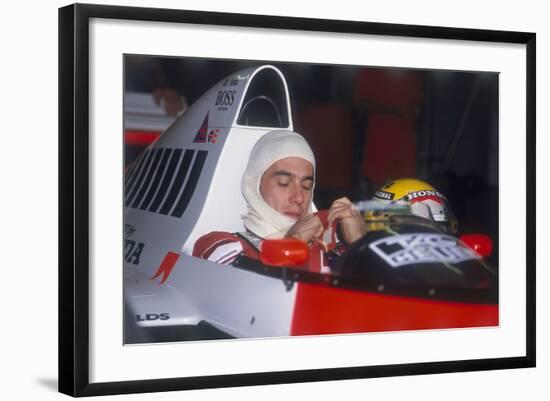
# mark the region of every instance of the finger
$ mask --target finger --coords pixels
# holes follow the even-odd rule
[[[353,217],[353,214],[351,209],[347,206],[344,206],[340,207],[336,207],[329,211],[329,214],[327,218],[330,223],[331,223],[336,220],[345,218],[349,217]]]
[[[320,223],[316,232],[316,236],[318,237],[322,237],[323,234],[325,230],[324,226],[321,224]]]
[[[300,236],[303,240],[310,241],[313,236],[319,236],[323,234],[324,228],[317,216],[312,215],[304,217],[300,220],[291,228],[287,234],[290,236]]]
[[[335,211],[340,210],[347,208],[347,206],[342,204],[334,204],[333,202],[333,206],[329,209],[328,215],[330,215],[335,212]]]
[[[334,202],[329,210],[329,212],[327,218],[333,215],[335,211],[342,210],[350,210],[351,213],[355,212],[359,213],[358,209],[346,198],[342,198]],[[344,199],[346,200],[341,200]]]
[[[315,243],[319,244],[319,245],[324,252],[326,252],[328,251],[328,247],[326,243],[321,239],[316,239]]]
[[[324,231],[324,227],[318,222],[319,223],[309,224],[303,228],[301,232],[305,234],[306,233],[310,233],[312,237],[321,237]]]
[[[343,197],[335,200],[332,204],[333,205],[339,204],[340,205],[352,205],[352,203],[347,197]]]
[[[297,222],[298,224],[298,222],[302,222],[302,221],[304,222],[310,220],[313,216],[314,218],[314,215],[310,213],[308,214],[307,214],[300,218]]]
[[[335,207],[344,205],[346,203],[342,201],[343,198],[340,198],[332,202],[331,206],[329,210]]]

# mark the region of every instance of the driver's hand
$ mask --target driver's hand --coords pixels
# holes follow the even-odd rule
[[[350,244],[356,241],[366,234],[367,228],[364,220],[358,209],[351,202],[348,198],[344,197],[334,201],[329,210],[328,217],[329,225],[335,222],[340,224],[342,234],[346,242]]]
[[[303,241],[307,243],[319,241],[324,231],[324,228],[322,223],[318,216],[313,214],[310,214],[303,217],[296,222],[288,231],[285,237],[288,238],[292,237]]]

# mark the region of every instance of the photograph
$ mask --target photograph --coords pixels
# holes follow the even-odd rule
[[[124,344],[302,336],[499,326],[499,72],[285,62],[274,60],[243,60],[135,54],[125,54],[123,63],[124,91],[124,254],[120,264],[124,275]]]
[[[235,12],[76,4],[59,8],[59,294],[58,349],[59,391],[72,397],[393,377],[525,368],[536,366],[535,236],[535,32],[370,22],[363,20],[248,14]]]

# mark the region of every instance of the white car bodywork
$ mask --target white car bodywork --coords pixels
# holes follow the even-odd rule
[[[291,324],[296,287],[288,289],[281,280],[210,262],[190,256],[196,239],[212,231],[238,232],[243,230],[241,217],[246,211],[246,205],[240,191],[240,180],[252,148],[258,139],[273,129],[293,130],[287,85],[281,72],[273,66],[266,65],[233,74],[212,87],[145,150],[129,169],[126,175],[124,292],[126,309],[138,327],[195,325],[203,321],[231,335],[241,337],[257,337],[289,334]],[[244,124],[239,119],[246,103],[253,99],[270,107],[265,98],[271,94],[256,94],[263,79],[272,82],[272,90],[279,99],[279,126],[252,126]]]

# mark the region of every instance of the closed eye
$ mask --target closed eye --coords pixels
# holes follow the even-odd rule
[[[287,177],[283,176],[279,176],[278,178],[277,176],[276,182],[279,186],[284,187],[290,186],[289,185],[290,181]]]
[[[303,179],[301,184],[303,189],[308,190],[306,191],[311,191],[313,184],[313,179],[309,177],[305,179]]]

